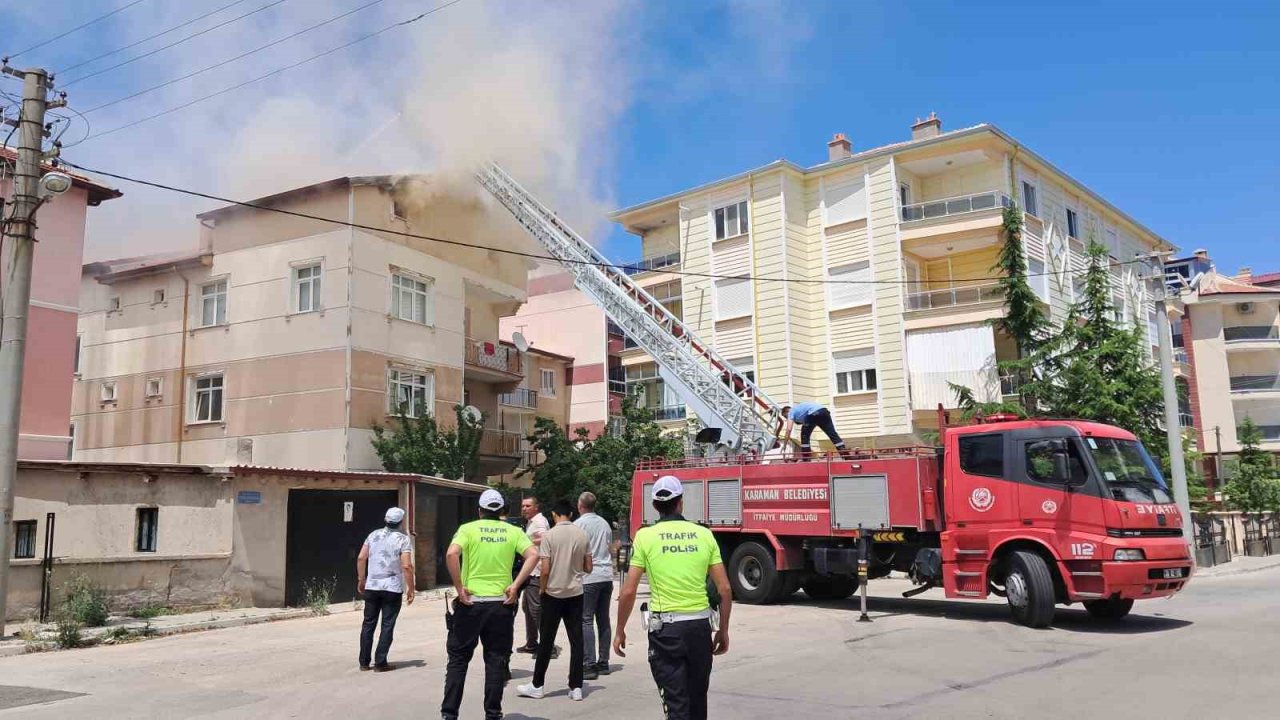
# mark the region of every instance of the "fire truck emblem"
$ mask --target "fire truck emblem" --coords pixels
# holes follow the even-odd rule
[[[1058,508],[1057,504],[1052,500],[1045,500],[1042,504],[1041,508],[1043,512],[1050,515],[1055,514]]]
[[[985,512],[991,509],[995,502],[995,496],[987,487],[979,487],[972,490],[969,500],[970,507],[978,512]]]

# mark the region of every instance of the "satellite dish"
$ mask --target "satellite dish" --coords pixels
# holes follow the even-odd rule
[[[517,331],[512,334],[512,341],[517,350],[523,353],[528,351],[530,344],[523,334],[522,332]]]
[[[483,412],[473,405],[468,405],[462,409],[462,415],[472,422],[477,424],[483,421]]]

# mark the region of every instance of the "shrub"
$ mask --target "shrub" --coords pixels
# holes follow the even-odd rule
[[[147,605],[130,611],[127,613],[129,617],[140,619],[149,620],[160,616],[173,614],[173,610],[169,607],[157,605]]]
[[[55,642],[58,647],[65,649],[81,647],[87,644],[81,632],[83,625],[70,616],[60,616],[56,623],[55,634]]]
[[[304,605],[310,609],[312,615],[321,616],[329,614],[328,608],[336,591],[337,583],[336,576],[325,579],[312,578],[304,583]]]
[[[109,605],[106,590],[95,585],[85,575],[77,575],[64,585],[64,599],[60,615],[75,622],[82,627],[99,627],[106,624],[109,617]]]

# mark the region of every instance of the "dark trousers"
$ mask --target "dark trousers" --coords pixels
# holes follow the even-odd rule
[[[836,430],[829,411],[825,408],[808,415],[801,428],[801,450],[807,455],[811,449],[811,437],[815,427],[821,429],[824,433],[833,443],[837,449],[844,450],[844,444]]]
[[[535,648],[539,645],[540,614],[541,606],[540,577],[529,577],[522,591],[522,604],[525,620],[526,647]]]
[[[401,609],[402,597],[401,593],[366,589],[363,596],[364,604],[364,611],[359,654],[359,663],[363,668],[370,665],[375,627],[379,624],[379,614],[381,618],[381,627],[376,652],[372,657],[376,665],[386,665],[389,648],[392,644],[396,620]]]
[[[532,685],[543,688],[547,669],[551,659],[558,625],[564,624],[570,648],[569,688],[581,688],[583,684],[583,595],[562,599],[547,595],[542,598],[540,635],[541,639],[536,658]]]
[[[712,641],[710,623],[704,619],[664,624],[660,631],[648,633],[649,659],[652,673],[663,701],[667,720],[705,720],[708,716],[707,698],[712,667]]]
[[[595,664],[598,658],[600,663],[608,664],[610,655],[611,635],[610,612],[613,583],[609,581],[584,584],[583,607],[582,615],[583,619],[582,629],[584,648],[584,663],[589,666]],[[598,629],[598,656],[597,647],[596,629]]]
[[[478,602],[468,606],[455,602],[447,640],[448,659],[444,695],[441,710],[443,718],[457,719],[462,700],[467,669],[478,644],[482,645],[485,668],[484,697],[485,717],[490,720],[502,718],[502,701],[507,665],[512,649],[515,607],[501,602]]]

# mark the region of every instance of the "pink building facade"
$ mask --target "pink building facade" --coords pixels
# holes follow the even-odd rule
[[[87,208],[121,196],[119,191],[78,175],[71,175],[76,180],[71,190],[46,202],[38,211],[31,294],[27,330],[18,458],[28,460],[64,460],[70,458],[74,431],[71,425],[71,405],[78,353],[77,321]],[[10,198],[12,193],[11,179],[0,180],[0,197]],[[0,161],[10,168],[13,161],[12,151],[0,149]],[[5,278],[8,273],[8,252],[6,247],[0,262]]]

